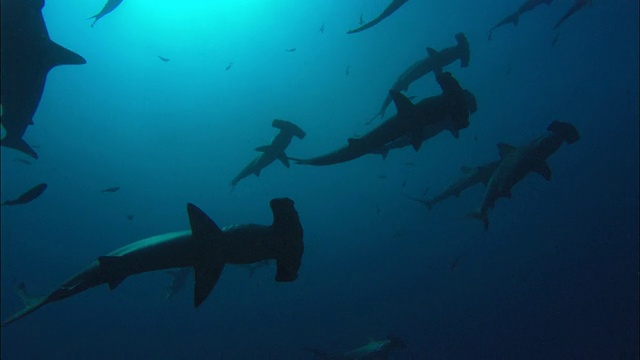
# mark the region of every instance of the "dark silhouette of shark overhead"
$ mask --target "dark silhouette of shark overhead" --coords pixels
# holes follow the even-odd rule
[[[399,91],[407,91],[410,85],[415,81],[432,71],[437,74],[442,72],[444,67],[459,59],[461,67],[464,68],[469,65],[470,57],[470,46],[464,33],[459,33],[455,35],[458,44],[438,51],[430,47],[427,47],[428,56],[416,62],[408,68],[400,75],[392,86],[390,90]],[[379,116],[384,117],[387,108],[393,100],[390,93],[385,99],[378,113],[366,123],[369,124]]]
[[[281,161],[289,169],[290,164],[287,156],[284,151],[289,145],[294,136],[302,139],[307,135],[300,127],[288,121],[276,119],[271,123],[273,127],[280,129],[280,131],[273,139],[270,145],[260,146],[254,150],[261,152],[261,154],[246,166],[231,182],[233,188],[241,180],[252,174],[259,176],[262,169],[269,165],[277,159]]]
[[[108,0],[107,2],[101,10],[95,15],[87,19],[94,19],[94,20],[90,26],[93,27],[97,21],[114,10],[121,4],[123,0]]]
[[[480,207],[469,216],[482,220],[486,231],[489,225],[488,216],[488,210],[493,208],[497,200],[502,197],[511,198],[511,189],[529,174],[535,172],[544,177],[547,181],[551,180],[551,170],[546,160],[559,149],[563,142],[572,144],[579,140],[580,136],[576,128],[570,123],[558,121],[553,121],[546,129],[550,132],[538,138],[523,146],[517,147],[503,143],[498,144],[501,159],[489,180]]]
[[[500,21],[489,30],[489,35],[488,37],[491,41],[493,31],[498,28],[505,25],[512,24],[515,26],[517,26],[519,22],[519,18],[524,12],[530,11],[534,9],[538,6],[542,4],[550,5],[553,0],[528,0],[520,6],[515,12],[509,15]]]
[[[554,26],[553,29],[554,30],[558,29],[561,24],[563,23],[570,17],[578,11],[585,7],[586,5],[591,4],[592,4],[592,0],[575,0],[574,3],[569,9],[557,22]]]
[[[57,44],[50,39],[41,11],[44,5],[44,0],[2,0],[1,23],[1,80],[2,88],[0,102],[2,106],[1,124],[7,133],[0,143],[3,146],[13,148],[37,159],[37,153],[22,139],[27,127],[33,124],[32,120],[41,99],[47,75],[52,68],[59,65],[74,64],[85,64],[86,60],[79,55]]]
[[[397,10],[409,0],[393,0],[391,4],[378,16],[372,20],[362,25],[362,15],[360,19],[361,26],[355,29],[347,31],[347,35],[348,34],[356,33],[365,30],[374,26],[379,23],[383,20],[388,17]]]
[[[446,72],[435,76],[443,91],[441,95],[426,98],[415,104],[399,92],[390,91],[397,109],[397,115],[391,117],[366,134],[359,138],[349,138],[347,145],[327,154],[308,159],[290,158],[299,164],[310,165],[328,165],[340,163],[352,160],[367,154],[379,153],[384,146],[394,142],[406,139],[406,145],[412,145],[416,152],[425,140],[444,130],[449,130],[457,139],[459,131],[469,126],[469,114],[476,111],[476,104],[475,97],[468,91],[463,89],[451,73]]]

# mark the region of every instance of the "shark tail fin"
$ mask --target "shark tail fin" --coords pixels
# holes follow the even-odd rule
[[[272,126],[279,129],[283,131],[288,131],[294,134],[294,136],[298,137],[299,139],[303,139],[306,135],[306,134],[300,127],[293,123],[285,120],[275,119],[272,122]]]
[[[558,135],[562,136],[567,144],[572,144],[580,139],[580,136],[577,129],[571,124],[567,122],[554,121],[548,126],[547,130],[552,132]]]
[[[277,264],[276,281],[281,282],[289,282],[297,279],[298,274],[304,249],[303,238],[303,229],[299,219],[299,215],[294,207],[294,202],[288,198],[278,198],[271,200],[270,205],[273,215],[273,221],[272,226],[278,249],[279,255],[276,260]]]
[[[30,156],[35,159],[38,159],[38,156],[34,149],[25,141],[21,137],[17,137],[5,136],[5,138],[0,141],[0,145],[14,149]]]
[[[201,249],[202,255],[202,259],[194,267],[195,282],[194,293],[194,306],[197,307],[202,304],[217,283],[224,267],[224,263],[219,263],[212,260],[207,255],[209,249],[215,248],[215,244],[219,242],[224,235],[221,230],[214,221],[209,218],[203,211],[193,204],[187,203],[187,210],[192,232],[191,239],[195,242],[198,249]]]
[[[4,322],[3,321],[2,326],[5,326],[13,322],[18,320],[34,311],[39,308],[45,304],[47,300],[47,296],[36,296],[32,295],[27,292],[25,284],[21,282],[16,288],[16,292],[23,302],[24,308],[17,312]]]

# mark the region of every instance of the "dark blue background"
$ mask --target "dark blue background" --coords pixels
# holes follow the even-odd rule
[[[389,1],[156,1],[128,0],[92,27],[84,19],[101,9],[103,2],[48,1],[43,11],[52,39],[86,57],[87,65],[57,67],[50,72],[41,105],[24,139],[39,147],[40,160],[29,166],[13,160],[24,155],[2,148],[2,201],[15,196],[41,181],[50,184],[43,196],[28,205],[2,208],[2,319],[22,307],[13,289],[22,280],[33,293],[46,293],[100,255],[147,236],[188,228],[185,202],[196,203],[220,225],[272,222],[268,200],[285,195],[294,199],[305,229],[305,253],[299,279],[293,283],[274,283],[274,267],[261,269],[251,278],[244,269],[228,266],[208,300],[197,310],[192,307],[192,285],[169,302],[162,299],[169,278],[161,272],[133,276],[112,292],[105,285],[44,308],[2,330],[2,359],[291,359],[310,358],[303,345],[340,353],[391,334],[404,338],[408,347],[393,358],[466,359],[638,359],[638,1],[596,1],[563,24],[554,48],[552,26],[573,1],[559,0],[523,15],[518,26],[501,27],[488,42],[486,30],[521,5],[516,1],[411,1],[374,28],[348,36],[345,31],[381,12]],[[424,144],[419,153],[407,148],[391,153],[386,160],[373,155],[330,167],[270,166],[258,177],[245,178],[231,193],[229,182],[257,153],[252,149],[268,143],[277,131],[269,126],[273,117],[294,121],[308,133],[304,140],[293,139],[288,155],[309,158],[343,145],[348,137],[371,130],[363,122],[375,114],[394,80],[407,66],[426,55],[426,45],[438,49],[455,44],[454,33],[465,32],[471,44],[471,65],[462,70],[457,62],[446,68],[477,97],[479,109],[457,141],[446,132]],[[490,213],[491,228],[485,233],[481,223],[464,217],[481,202],[483,188],[478,186],[428,211],[400,194],[434,195],[457,177],[461,165],[473,166],[497,159],[496,142],[522,145],[544,133],[548,123],[557,119],[573,123],[581,131],[581,141],[562,148],[548,160],[554,176],[550,183],[533,173],[514,188],[512,200],[501,199]],[[431,73],[412,85],[407,95],[432,96],[440,92]],[[101,188],[121,186],[117,193],[101,194]],[[461,254],[459,266],[450,272],[451,261]]]

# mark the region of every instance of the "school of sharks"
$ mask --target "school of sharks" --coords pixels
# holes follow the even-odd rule
[[[31,295],[23,282],[16,291],[23,301],[25,307],[3,321],[2,327],[21,319],[48,304],[62,300],[103,284],[114,290],[129,276],[152,271],[169,271],[172,281],[167,294],[168,299],[182,289],[188,276],[194,275],[193,303],[196,308],[203,303],[216,285],[226,265],[243,266],[250,270],[275,264],[275,282],[295,282],[303,260],[304,247],[302,219],[314,214],[299,214],[291,198],[273,198],[269,203],[273,216],[272,224],[242,224],[220,227],[195,204],[186,203],[186,213],[190,226],[190,230],[156,235],[118,248],[90,262],[85,268],[43,296]],[[285,152],[292,141],[302,141],[307,134],[300,126],[288,120],[274,119],[271,124],[276,133],[270,143],[256,147],[257,156],[231,179],[231,190],[252,175],[259,176],[264,168],[276,162],[303,172],[310,166],[325,166],[356,161],[366,155],[379,156],[382,162],[392,150],[409,147],[418,152],[426,141],[445,133],[456,139],[468,128],[476,112],[483,110],[474,93],[483,90],[466,88],[455,76],[460,71],[473,71],[473,46],[464,33],[449,34],[450,46],[440,49],[426,48],[425,56],[399,74],[396,81],[379,94],[384,99],[380,107],[363,116],[371,130],[360,136],[347,137],[343,146],[309,158],[304,158]],[[86,60],[79,54],[54,41],[56,34],[49,34],[42,13],[45,0],[2,0],[1,124],[4,131],[1,146],[34,159],[18,160],[27,164],[38,159],[38,154],[27,138],[29,128],[36,125],[32,120],[44,91],[48,71],[57,66],[86,64]],[[442,201],[459,196],[466,190],[480,184],[486,187],[476,209],[468,209],[467,218],[478,219],[486,231],[490,230],[489,213],[501,198],[510,198],[517,184],[531,174],[537,174],[547,181],[552,180],[552,172],[547,160],[565,144],[574,144],[580,139],[579,130],[567,119],[542,119],[539,136],[524,144],[497,143],[498,157],[490,163],[462,167],[462,174],[443,191],[428,198],[402,193],[406,198],[424,205],[429,210]],[[373,341],[355,350],[341,354],[306,347],[309,353],[323,359],[386,359],[393,352],[407,347],[402,339],[390,335],[387,339]],[[488,30],[489,40],[495,41],[495,32],[503,27],[516,26],[527,13],[540,7],[569,1],[527,0]],[[379,25],[389,16],[402,16],[402,8],[411,6],[409,0],[393,0],[377,17],[346,32],[350,37]],[[431,76],[441,92],[416,101],[406,93],[414,81]],[[48,185],[41,183],[2,204],[8,206],[23,206],[43,195]],[[592,2],[588,0],[572,0],[563,16],[558,20],[553,29],[569,25],[571,18]],[[117,16],[117,8],[124,0],[110,0],[91,19],[90,27],[100,26],[99,20],[106,16]],[[103,193],[117,192],[119,187],[104,188]],[[390,106],[396,109],[396,114],[385,117]],[[170,62],[170,58],[158,56],[161,62]],[[224,70],[232,69],[232,62]],[[319,32],[325,32],[323,23]]]

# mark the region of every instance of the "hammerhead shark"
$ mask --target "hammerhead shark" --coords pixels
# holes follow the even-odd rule
[[[558,21],[555,25],[554,24],[553,30],[555,30],[570,17],[575,13],[583,8],[588,4],[592,4],[592,0],[575,0],[573,5],[570,8]]]
[[[580,139],[578,131],[572,124],[566,122],[554,121],[546,129],[551,132],[521,147],[517,147],[503,143],[498,144],[501,160],[488,182],[480,207],[469,215],[483,221],[485,230],[488,230],[489,223],[487,214],[489,209],[493,208],[497,200],[502,197],[511,198],[511,189],[531,172],[535,172],[543,176],[547,181],[551,180],[551,170],[546,160],[559,149],[562,143],[572,144]]]
[[[277,159],[280,160],[287,168],[291,167],[285,151],[294,136],[302,139],[307,135],[300,127],[288,121],[276,119],[271,123],[273,127],[281,130],[273,139],[270,145],[260,146],[254,150],[261,152],[261,154],[246,166],[231,182],[233,188],[241,180],[252,174],[259,176],[262,169],[269,165]]]
[[[306,347],[304,349],[312,353],[321,359],[326,360],[372,360],[376,359],[383,360],[388,359],[392,352],[397,350],[406,348],[406,344],[401,338],[393,336],[388,336],[387,339],[376,341],[371,341],[363,346],[340,355],[331,355],[325,351]]]
[[[95,23],[103,17],[114,10],[121,4],[123,0],[108,0],[107,2],[101,10],[95,15],[87,19],[94,19],[94,20],[90,26],[94,27]]]
[[[36,159],[39,157],[34,149],[22,139],[28,126],[33,124],[33,118],[42,96],[47,75],[52,68],[59,65],[85,64],[86,60],[79,55],[57,44],[50,39],[42,13],[45,0],[2,0],[1,23],[1,68],[0,72],[2,87],[0,102],[2,106],[2,111],[0,121],[6,132],[5,137],[0,141],[0,145],[15,149]]]
[[[406,92],[412,83],[432,71],[437,74],[441,73],[444,67],[452,63],[457,60],[460,60],[460,65],[463,69],[469,65],[470,55],[470,50],[468,41],[464,33],[459,33],[455,35],[458,44],[438,51],[430,47],[426,48],[428,55],[427,57],[416,62],[408,68],[400,75],[392,86],[390,90]],[[379,116],[384,117],[387,107],[393,102],[390,93],[385,99],[378,113],[365,124],[369,124]]]
[[[434,205],[450,197],[459,197],[463,191],[477,184],[482,183],[486,186],[488,182],[499,163],[499,161],[495,161],[490,163],[475,167],[468,167],[464,166],[461,168],[462,176],[452,184],[439,194],[432,198],[424,200],[406,195],[403,195],[406,197],[422,204],[431,210]]]
[[[425,138],[424,133],[439,132],[447,128],[457,139],[459,131],[469,126],[469,114],[476,107],[474,95],[463,89],[451,73],[445,72],[436,76],[436,80],[442,89],[443,94],[422,100],[414,105],[407,97],[396,91],[391,90],[391,95],[396,106],[397,113],[366,134],[359,138],[348,138],[348,144],[330,153],[309,159],[290,158],[298,164],[311,165],[329,165],[349,161],[371,153],[376,153],[387,144],[404,137],[408,137],[413,148],[418,151]]]
[[[492,32],[496,29],[502,26],[510,24],[517,26],[519,22],[519,18],[524,12],[530,11],[534,9],[538,6],[542,4],[550,5],[553,0],[528,0],[520,6],[515,12],[509,15],[499,22],[489,30],[489,40],[491,40]]]
[[[383,20],[388,17],[397,10],[409,0],[393,0],[391,4],[386,8],[385,8],[381,14],[372,20],[362,25],[355,29],[347,31],[347,35],[348,34],[356,33],[365,30],[374,26]],[[362,23],[362,16],[359,21]]]
[[[25,204],[37,198],[45,191],[47,187],[47,183],[42,183],[35,186],[24,193],[15,199],[5,201],[1,204],[2,206],[7,205],[16,205]]]
[[[277,266],[275,280],[279,282],[291,282],[297,278],[304,249],[303,238],[303,229],[293,201],[287,198],[280,198],[269,201],[273,214],[273,222],[270,226],[253,224],[238,225],[230,227],[223,231],[201,210],[191,203],[186,204],[191,230],[158,235],[129,244],[99,258],[79,273],[63,283],[46,296],[37,297],[27,294],[24,284],[19,285],[18,292],[26,306],[2,324],[5,326],[30,314],[44,305],[65,299],[102,284],[108,284],[110,289],[114,289],[129,276],[151,271],[175,268],[193,267],[195,276],[194,306],[198,307],[207,297],[218,281],[225,264],[246,264],[274,258]]]

